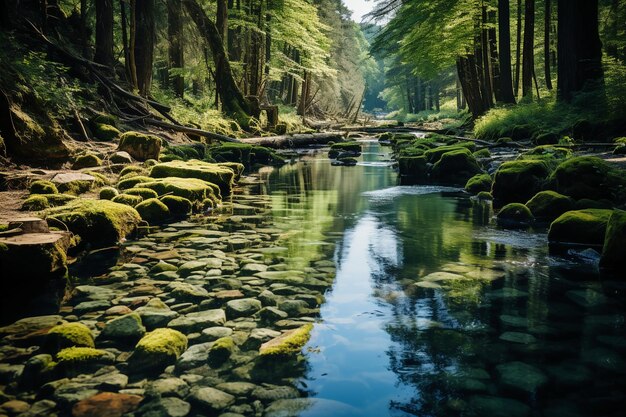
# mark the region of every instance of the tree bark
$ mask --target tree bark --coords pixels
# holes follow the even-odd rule
[[[135,0],[136,6],[136,11],[135,15],[136,21],[136,35],[134,52],[136,64],[137,86],[141,95],[145,97],[149,97],[152,80],[152,70],[154,54],[155,32],[155,5],[154,0]]]
[[[545,0],[545,8],[544,31],[544,62],[546,89],[552,90],[551,70],[550,63],[551,37],[550,38],[551,30],[551,15],[552,11],[551,4],[551,0]]]
[[[466,99],[469,110],[472,114],[473,118],[475,119],[484,114],[487,109],[481,96],[481,92],[479,82],[479,76],[477,70],[475,55],[457,57],[457,71],[465,99]]]
[[[209,46],[213,56],[214,62],[223,62],[223,71],[216,73],[216,81],[219,81],[220,87],[218,93],[222,102],[222,110],[227,114],[234,118],[243,128],[248,128],[250,117],[258,117],[258,114],[253,114],[253,110],[251,104],[243,95],[234,78],[222,39],[215,24],[211,21],[196,0],[182,0],[184,5],[190,16],[195,23],[199,31],[205,39]]]
[[[510,13],[509,0],[498,0],[498,20],[499,52],[499,67],[500,75],[499,80],[501,101],[505,103],[515,104],[515,98],[513,93],[511,68],[510,29]]]
[[[521,55],[522,26],[522,0],[517,0],[517,14],[516,37],[516,58],[515,81],[515,85],[514,96],[517,97],[519,93],[520,79]]]
[[[598,14],[598,0],[558,0],[558,36],[557,97],[563,101],[571,101],[575,93],[590,88],[603,86],[602,47],[599,35]]]
[[[113,18],[113,0],[99,0],[95,2],[96,16],[96,32],[95,30],[96,40],[94,60],[97,63],[112,67],[114,62],[114,53]]]
[[[533,97],[533,88],[534,56],[534,33],[535,11],[535,0],[525,0],[524,32],[523,51],[522,76],[522,97]]]
[[[490,23],[488,19],[487,6],[483,5],[482,7],[481,20],[481,42],[483,62],[484,95],[484,99],[487,99],[486,103],[490,108],[493,103],[494,92],[493,87],[493,76],[489,40],[489,35],[488,24]]]
[[[169,45],[168,49],[169,65],[169,69],[175,68],[184,69],[183,27],[182,16],[183,12],[181,0],[167,0],[168,22],[168,35]],[[180,74],[178,75],[170,76],[171,84],[174,93],[179,97],[183,97],[184,93],[184,77]]]
[[[136,21],[136,0],[130,0],[130,27],[129,50],[129,69],[132,86],[136,89],[138,89],[137,72],[136,57],[135,53],[136,41],[137,26]]]

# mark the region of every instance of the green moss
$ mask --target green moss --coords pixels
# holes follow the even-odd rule
[[[510,137],[500,137],[496,140],[496,144],[500,145],[504,145],[513,142],[513,139]]]
[[[282,336],[262,345],[259,352],[263,356],[286,356],[299,353],[310,338],[310,333],[313,328],[313,324],[307,324],[298,328],[283,334]]]
[[[235,350],[235,343],[231,337],[224,337],[215,341],[211,346],[209,350],[209,362],[214,366],[219,366],[229,358]]]
[[[159,224],[165,222],[170,216],[170,211],[166,205],[156,198],[152,198],[145,200],[135,206],[135,208],[140,215],[142,219],[146,221],[151,224]]]
[[[483,191],[490,191],[492,186],[492,177],[488,174],[479,174],[474,176],[468,180],[465,186],[465,190],[471,194],[475,195]]]
[[[185,161],[174,161],[155,165],[151,170],[150,176],[154,178],[165,178],[169,177],[190,178],[199,179],[219,186],[222,196],[226,196],[230,195],[234,181],[235,174],[231,169],[215,164],[195,160]]]
[[[542,146],[538,146],[532,149],[521,154],[517,159],[526,160],[543,160],[550,163],[556,163],[568,158],[571,157],[572,153],[570,149],[565,148],[546,145]]]
[[[625,155],[626,153],[626,145],[619,145],[613,150],[613,154],[616,155]]]
[[[151,182],[141,183],[142,187],[151,189],[156,191],[159,196],[170,194],[188,199],[193,202],[202,201],[207,197],[217,203],[221,199],[220,190],[218,186],[212,183],[197,179],[188,179],[173,177],[166,178],[152,179]]]
[[[40,211],[50,207],[47,197],[44,195],[32,195],[23,202],[20,210],[25,211]]]
[[[603,245],[607,226],[609,219],[612,214],[612,210],[593,209],[570,211],[565,213],[559,217],[551,224],[548,236],[549,242],[586,244],[593,245]]]
[[[626,175],[625,171],[614,167],[610,165],[602,159],[595,157],[583,156],[569,159],[561,163],[556,169],[551,177],[551,187],[555,190],[562,194],[570,196],[575,199],[579,199],[586,198],[595,200],[608,199],[614,201],[618,201],[623,199],[624,188],[626,187]]]
[[[201,160],[206,158],[207,153],[207,149],[205,144],[201,143],[193,143],[191,144],[186,144],[171,146],[167,146],[163,151],[161,158],[162,161],[166,162],[168,157],[171,160],[184,160],[197,159]]]
[[[99,198],[105,200],[111,200],[119,194],[118,190],[112,187],[104,187],[100,189],[99,194]]]
[[[96,244],[109,244],[118,242],[135,229],[141,219],[136,210],[123,204],[105,200],[98,200],[76,199],[65,206],[49,209],[45,213],[47,218],[54,219],[63,223],[74,233],[79,235],[84,241]]]
[[[154,179],[150,177],[141,175],[133,175],[133,176],[122,179],[118,182],[117,187],[120,190],[124,190],[129,189],[134,187],[138,184],[148,183],[154,181]],[[132,175],[132,173],[128,173],[130,174],[125,175]]]
[[[535,135],[534,134],[533,142],[537,145],[547,145],[556,144],[558,143],[560,138],[559,135],[553,132],[547,132],[542,133],[539,133]]]
[[[604,243],[603,251],[600,265],[605,268],[613,269],[623,271],[626,260],[626,212],[621,210],[614,210],[608,222]]]
[[[538,193],[525,204],[527,206],[535,217],[552,221],[564,213],[574,209],[574,200],[567,196],[551,191],[543,191]]]
[[[102,165],[102,160],[97,156],[93,154],[87,154],[78,156],[72,166],[72,169],[79,169],[97,167]]]
[[[183,217],[189,215],[192,211],[192,205],[191,201],[185,198],[177,196],[171,195],[166,195],[160,199],[168,208],[172,216],[177,217]]]
[[[135,187],[136,188],[131,188],[124,191],[125,194],[132,195],[136,195],[140,196],[145,200],[153,198],[157,198],[158,196],[157,192],[149,188]]]
[[[63,193],[68,193],[76,196],[82,194],[91,190],[93,186],[104,185],[95,181],[79,180],[72,181],[60,184],[58,186],[59,191]]]
[[[362,144],[359,142],[353,141],[349,141],[351,142],[341,142],[332,144],[330,147],[333,150],[338,150],[341,152],[349,151],[352,152],[361,152],[361,148]]]
[[[493,197],[491,193],[486,191],[482,191],[477,194],[477,196],[478,198],[484,200],[493,200]]]
[[[109,142],[114,140],[120,136],[121,132],[115,127],[109,124],[101,123],[96,123],[92,125],[92,131],[95,138],[100,141],[104,141]]]
[[[209,148],[208,153],[212,159],[218,162],[230,162],[241,163],[246,167],[251,168],[257,165],[281,165],[285,163],[284,158],[269,148],[240,143],[224,143],[219,145]]]
[[[235,176],[235,181],[239,181],[239,180],[245,169],[245,167],[242,163],[234,162],[220,162],[222,163],[218,163],[218,166],[226,167],[226,168],[230,169],[234,172]]]
[[[473,142],[462,142],[457,144],[437,147],[438,148],[428,150],[424,154],[430,163],[435,163],[439,161],[443,155],[449,152],[454,151],[461,151],[466,152],[470,154],[474,151],[476,146]]]
[[[134,207],[143,201],[142,197],[137,195],[133,195],[122,193],[123,194],[119,194],[112,199],[113,202],[126,205],[132,207]]]
[[[118,149],[127,152],[134,158],[141,161],[144,161],[148,159],[157,159],[161,150],[162,142],[159,137],[152,135],[130,131],[132,132],[127,132],[121,135]]]
[[[75,196],[70,195],[66,194],[55,194],[53,195],[46,195],[50,207],[57,207],[62,206],[68,203],[77,199],[77,197]]]
[[[511,203],[504,206],[499,212],[497,216],[499,222],[508,222],[528,224],[534,222],[534,217],[528,207],[523,204],[519,203]]]
[[[206,211],[206,210],[210,210],[216,207],[218,205],[212,200],[207,198],[202,201],[202,209]]]
[[[626,137],[619,137],[614,139],[614,143],[619,144],[626,144]]]
[[[164,328],[160,328],[146,334],[137,344],[129,362],[131,369],[144,372],[161,370],[174,363],[187,348],[187,339],[185,335],[176,330]]]
[[[35,180],[30,185],[29,190],[31,194],[57,194],[58,190],[55,184],[50,181],[44,180]]]
[[[108,177],[100,172],[94,171],[95,170],[91,170],[86,172],[87,174],[92,176],[96,178],[94,185],[97,186],[110,185],[110,181]]]
[[[92,126],[98,124],[105,124],[113,126],[117,126],[117,118],[114,116],[110,114],[106,114],[102,113],[103,114],[98,114],[91,119],[90,122]]]
[[[56,358],[59,365],[75,365],[87,362],[92,362],[107,358],[109,356],[108,352],[101,350],[88,347],[70,347],[57,352]]]
[[[47,342],[56,351],[70,347],[84,347],[95,348],[93,335],[88,327],[81,323],[66,323],[54,327],[48,331]]]
[[[513,202],[524,203],[546,186],[547,179],[550,174],[550,166],[545,161],[531,160],[518,160],[503,163],[496,172],[492,189],[492,193],[495,200],[496,204],[501,206]]]
[[[148,159],[144,162],[143,166],[147,168],[149,168],[157,164],[159,162],[155,159]]]
[[[126,166],[120,171],[119,176],[122,177],[128,174],[133,173],[143,175],[147,174],[147,172],[146,168],[140,166],[134,165],[129,165],[127,166]]]
[[[471,153],[469,149],[465,148],[459,148],[449,151],[443,154],[437,163],[433,166],[432,173],[432,178],[441,183],[458,184],[465,184],[471,178],[482,171],[476,160]]]
[[[422,156],[400,156],[398,159],[398,166],[400,175],[406,176],[418,180],[426,180],[428,175],[428,163],[426,157]]]
[[[483,148],[473,153],[474,157],[478,159],[485,158],[489,158],[491,157],[491,153],[488,148]]]

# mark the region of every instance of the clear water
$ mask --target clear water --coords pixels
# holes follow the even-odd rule
[[[624,316],[624,283],[599,275],[594,253],[549,255],[545,230],[512,231],[496,227],[490,205],[472,200],[456,189],[418,186],[397,186],[397,177],[387,162],[386,149],[373,142],[366,142],[360,164],[355,167],[333,167],[323,155],[262,174],[267,183],[262,192],[272,196],[272,214],[275,224],[294,233],[287,243],[293,264],[329,257],[328,242],[335,243],[333,257],[337,267],[336,282],[328,295],[307,350],[308,371],[298,383],[312,399],[300,416],[531,416],[622,416],[626,407],[626,340]],[[429,275],[447,270],[448,275]]]

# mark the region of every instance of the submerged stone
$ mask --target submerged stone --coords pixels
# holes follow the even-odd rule
[[[496,368],[501,383],[507,387],[529,393],[534,393],[545,384],[547,383],[548,379],[545,374],[535,367],[518,361],[498,365]]]

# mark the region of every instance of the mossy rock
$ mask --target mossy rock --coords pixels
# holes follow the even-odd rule
[[[471,194],[475,195],[483,191],[489,192],[491,189],[493,180],[489,174],[477,174],[468,180],[465,186],[465,190]]]
[[[149,172],[148,171],[145,167],[134,165],[130,165],[126,166],[120,171],[119,176],[122,177],[126,175],[131,173],[135,173],[141,175],[145,175]]]
[[[151,177],[140,175],[135,175],[131,174],[126,174],[127,176],[131,175],[130,177],[126,177],[117,182],[117,188],[122,191],[128,189],[133,188],[139,184],[147,183],[155,181]]]
[[[118,119],[114,116],[110,114],[101,113],[96,115],[90,120],[90,125],[91,123],[92,127],[97,124],[105,124],[117,127],[117,125]]]
[[[427,150],[424,154],[430,163],[437,163],[441,159],[443,155],[449,152],[455,151],[464,150],[470,153],[475,150],[476,146],[473,142],[461,142],[453,145],[441,146],[434,149]]]
[[[158,163],[159,162],[155,159],[149,159],[145,161],[144,160],[143,166],[146,168],[150,168]]]
[[[33,195],[24,200],[19,210],[26,211],[40,211],[46,209],[50,207],[48,199],[45,195]]]
[[[169,194],[180,197],[186,198],[193,202],[200,202],[207,198],[212,200],[217,204],[221,199],[220,189],[217,185],[201,180],[192,178],[188,179],[175,177],[169,177],[167,178],[151,179],[150,182],[141,183],[141,187],[151,189],[157,192],[159,196]]]
[[[335,164],[343,166],[356,166],[358,162],[358,160],[354,158],[350,157],[341,157],[336,160]]]
[[[486,191],[482,191],[477,194],[477,198],[478,198],[482,200],[493,200],[493,197],[491,193]]]
[[[408,177],[414,179],[418,181],[426,181],[428,176],[428,163],[426,157],[422,156],[400,156],[398,159],[398,166],[400,175]]]
[[[114,140],[120,136],[121,132],[117,128],[112,125],[104,123],[96,123],[92,125],[92,131],[93,135],[97,140],[101,141],[110,142]]]
[[[46,210],[45,215],[47,219],[54,219],[66,225],[70,231],[80,236],[83,242],[87,242],[97,245],[106,245],[116,243],[123,239],[130,233],[135,230],[141,219],[137,211],[128,206],[111,201],[100,200],[77,199],[64,206]]]
[[[468,180],[482,171],[475,158],[467,148],[462,148],[450,151],[443,154],[438,162],[433,167],[431,175],[433,179],[441,183],[460,185],[461,184],[466,184]]]
[[[533,135],[535,129],[532,125],[528,124],[523,124],[521,125],[514,126],[510,133],[510,137],[515,141],[526,140],[530,139]]]
[[[524,203],[545,187],[548,178],[551,172],[549,164],[544,161],[536,160],[517,160],[503,163],[498,169],[495,174],[492,188],[492,192],[496,205],[502,206],[512,202]]]
[[[63,375],[67,377],[74,377],[83,374],[88,374],[96,372],[104,366],[113,364],[115,356],[111,353],[104,350],[96,349],[89,347],[70,347],[59,351],[56,355],[56,364],[51,364],[58,375]]]
[[[111,200],[119,194],[118,190],[112,187],[104,187],[100,189],[99,194],[99,198],[103,200]]]
[[[548,132],[544,133],[540,133],[534,136],[533,141],[534,144],[539,145],[549,145],[556,144],[559,142],[560,136],[557,134],[553,132]]]
[[[573,210],[575,203],[573,199],[553,191],[541,191],[531,198],[526,204],[532,213],[536,218],[551,221],[557,218],[565,212]]]
[[[134,208],[137,205],[143,201],[142,197],[137,195],[133,195],[122,193],[123,194],[119,194],[112,199],[112,203],[113,202],[126,205]]]
[[[160,328],[146,334],[137,344],[132,355],[129,359],[129,366],[132,371],[145,373],[160,372],[168,366],[173,365],[187,348],[188,341],[186,336],[180,332],[172,329]]]
[[[555,190],[562,194],[567,195],[577,200],[584,198],[596,200],[607,199],[614,201],[621,201],[624,197],[624,190],[626,186],[626,171],[614,167],[600,158],[587,156],[580,157],[574,157],[563,162],[557,167],[551,177],[551,187]]]
[[[128,189],[124,191],[124,193],[130,195],[136,195],[140,196],[145,200],[158,197],[158,193],[155,191],[149,188],[137,187],[136,187]]]
[[[611,210],[593,209],[568,211],[552,222],[548,235],[548,238],[551,243],[567,243],[592,245],[596,245],[600,246],[604,244],[606,230],[609,219],[614,211]]]
[[[497,219],[500,224],[510,225],[517,224],[524,225],[532,223],[534,221],[534,217],[528,207],[523,204],[519,203],[511,203],[506,205],[498,212]]]
[[[55,184],[50,181],[44,180],[37,180],[30,183],[29,190],[30,194],[56,194],[59,192]]]
[[[171,214],[167,206],[162,202],[156,198],[151,198],[146,200],[145,200],[135,206],[135,208],[140,215],[142,219],[146,221],[150,224],[159,224],[163,223],[170,218]]]
[[[93,348],[95,347],[93,334],[89,328],[83,324],[77,322],[75,323],[67,323],[56,326],[49,330],[46,339],[46,344],[48,347],[56,352],[69,347],[84,347]]]
[[[170,160],[184,160],[197,159],[202,160],[206,158],[207,154],[207,146],[203,143],[196,142],[196,143],[176,145],[172,145],[165,147],[162,151],[161,161],[166,162],[168,157]]]
[[[601,267],[618,271],[624,271],[624,265],[626,261],[626,211],[618,210],[614,210],[609,219],[605,236],[603,251],[600,263]]]
[[[235,176],[235,181],[238,181],[245,170],[245,166],[241,163],[235,162],[221,162],[217,165],[222,166],[230,169],[234,172]]]
[[[279,155],[272,149],[265,147],[241,143],[224,143],[219,145],[209,148],[208,152],[211,158],[219,163],[226,162],[233,162],[242,164],[249,168],[259,165],[282,165],[286,162],[283,157]]]
[[[130,131],[132,132],[127,132],[121,135],[118,149],[121,151],[126,151],[135,159],[142,161],[149,159],[158,159],[163,141],[157,136]]]
[[[474,157],[478,159],[490,158],[491,157],[491,153],[488,148],[483,148],[473,153]]]
[[[341,152],[355,152],[360,153],[362,148],[362,144],[360,142],[354,141],[350,141],[348,142],[341,142],[332,144],[330,147],[333,150],[337,150]]]
[[[566,148],[546,145],[542,146],[538,146],[532,149],[521,154],[517,159],[524,160],[543,160],[549,163],[557,164],[563,160],[568,158],[572,156],[572,151]]]
[[[226,361],[227,361],[234,352],[236,348],[234,341],[231,337],[223,337],[218,339],[213,343],[209,349],[209,362],[212,366],[217,367],[222,365]]]
[[[511,137],[501,137],[496,140],[496,144],[501,145],[505,145],[514,141],[513,140]]]
[[[313,324],[307,324],[296,329],[286,331],[282,335],[263,344],[260,348],[259,352],[261,356],[281,357],[294,355],[299,353],[310,338],[310,334],[313,328]]]
[[[215,184],[219,187],[222,196],[226,196],[230,195],[234,182],[235,174],[232,169],[214,164],[196,160],[184,161],[174,161],[155,165],[151,170],[150,176],[154,178],[165,178],[169,177],[190,178],[198,179]]]
[[[182,197],[171,195],[167,195],[159,199],[169,208],[170,214],[174,217],[185,217],[192,212],[192,202],[188,199]]]
[[[57,207],[65,205],[70,202],[76,200],[78,197],[72,195],[66,194],[53,194],[49,195],[46,195],[50,207]]]
[[[98,167],[102,165],[102,160],[97,156],[93,154],[86,154],[84,155],[78,156],[72,166],[72,169],[78,170],[78,169]]]

